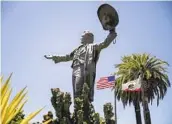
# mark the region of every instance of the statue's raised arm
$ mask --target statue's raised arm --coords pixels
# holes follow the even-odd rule
[[[74,51],[69,54],[65,55],[60,56],[62,55],[54,56],[56,55],[45,55],[43,56],[47,59],[50,59],[54,61],[54,63],[64,62],[71,61],[72,60],[74,55]]]
[[[96,44],[96,47],[98,51],[102,51],[101,50],[108,47],[116,37],[117,36],[117,32],[116,34],[115,29],[111,29],[113,30],[110,30],[108,35],[106,39],[102,42],[98,44]]]

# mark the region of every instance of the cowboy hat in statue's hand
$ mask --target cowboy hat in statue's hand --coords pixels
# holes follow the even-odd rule
[[[99,7],[97,12],[98,16],[99,19],[102,25],[104,30],[109,30],[113,29],[118,25],[119,21],[118,14],[116,10],[111,6],[108,4],[104,4]]]

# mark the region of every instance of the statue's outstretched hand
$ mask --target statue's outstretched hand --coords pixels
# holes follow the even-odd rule
[[[60,61],[60,57],[58,56],[49,55],[45,55],[43,56],[47,59],[50,59],[54,61],[55,63],[59,63]]]
[[[53,59],[53,56],[51,55],[45,55],[43,56],[47,59]]]

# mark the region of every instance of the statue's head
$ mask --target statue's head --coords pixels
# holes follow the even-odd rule
[[[93,43],[94,39],[94,37],[93,33],[87,30],[85,30],[81,36],[81,42],[82,44],[86,44]]]

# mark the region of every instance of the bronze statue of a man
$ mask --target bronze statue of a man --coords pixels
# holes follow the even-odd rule
[[[116,38],[117,34],[116,35],[115,29],[111,29],[113,30],[110,30],[108,35],[106,39],[101,43],[97,44],[93,43],[94,39],[94,34],[89,31],[84,31],[81,37],[81,45],[69,54],[62,56],[45,55],[44,57],[47,59],[51,59],[56,63],[69,61],[73,60],[72,65],[71,67],[73,68],[72,79],[73,88],[74,98],[79,97],[81,94],[84,82],[85,83],[87,83],[90,89],[89,98],[90,102],[92,102],[94,98],[94,88],[96,72],[96,66],[101,50],[108,47],[112,41]]]

